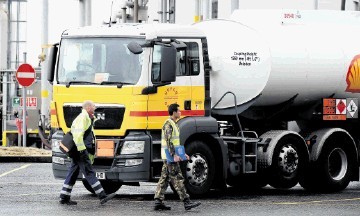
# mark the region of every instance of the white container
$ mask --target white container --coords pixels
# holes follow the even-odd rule
[[[220,20],[205,21],[194,25],[204,31],[208,39],[210,63],[212,67],[211,76],[211,88],[212,106],[216,103],[225,92],[232,91],[237,95],[237,105],[255,105],[261,106],[276,105],[287,101],[296,95],[294,106],[332,96],[338,98],[358,98],[360,90],[360,67],[353,63],[360,59],[360,48],[357,44],[360,33],[360,13],[336,11],[328,12],[306,11],[306,16],[298,12],[278,11],[259,13],[251,11],[233,13],[232,21]],[[250,58],[249,65],[240,64],[240,60],[233,60],[236,53],[256,53],[259,59]],[[234,97],[227,96],[217,107],[222,109],[234,107]],[[285,15],[296,18],[284,19]],[[243,106],[241,111],[247,108]]]

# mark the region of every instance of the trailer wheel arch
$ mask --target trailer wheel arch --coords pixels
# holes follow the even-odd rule
[[[301,186],[309,190],[338,191],[345,188],[351,180],[357,181],[359,179],[358,158],[358,152],[354,140],[348,132],[340,128],[329,128],[325,129],[321,129],[313,132],[306,138],[313,141],[313,142],[310,148],[310,161],[311,165],[302,182],[300,182]],[[337,166],[335,171],[340,171],[339,175],[343,174],[339,180],[335,173],[330,173],[330,166],[335,165],[326,163],[326,158],[329,158],[330,156],[338,160],[341,160],[341,163],[346,162],[348,163],[339,167]]]
[[[305,141],[302,136],[297,133],[293,131],[283,130],[273,130],[265,133],[260,136],[261,139],[264,140],[270,139],[270,142],[268,144],[264,145],[258,147],[258,159],[260,163],[259,166],[262,169],[269,168],[272,164],[273,154],[277,143],[285,136],[293,136],[297,138],[302,141],[303,144],[299,145],[300,149],[300,150],[304,155],[306,161],[308,162],[309,160],[309,152],[305,143]]]
[[[259,169],[265,173],[270,177],[269,182],[270,185],[276,188],[290,188],[297,184],[300,180],[303,175],[304,170],[308,167],[309,163],[309,153],[304,140],[298,133],[292,131],[282,130],[272,130],[274,131],[269,131],[261,135],[262,140],[271,140],[266,144],[259,147],[258,155]],[[281,167],[281,161],[285,161],[285,159],[293,154],[297,159],[293,164],[296,164],[295,168],[290,169],[287,164],[289,161],[284,163]],[[274,165],[275,161],[279,161],[279,164],[275,164]]]
[[[314,137],[316,137],[317,142],[311,144],[310,157],[310,161],[312,162],[316,161],[319,157],[321,153],[326,141],[332,136],[332,137],[336,136],[340,138],[340,136],[346,139],[346,141],[352,143],[351,148],[357,156],[358,154],[358,150],[357,150],[355,142],[351,135],[345,130],[340,128],[329,128],[325,129],[321,129],[313,132],[306,137],[305,140],[310,140]]]

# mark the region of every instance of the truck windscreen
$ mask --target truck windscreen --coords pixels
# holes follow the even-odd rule
[[[143,43],[142,39],[116,38],[65,38],[61,40],[57,78],[58,83],[62,84],[75,83],[83,85],[99,84],[103,83],[114,84],[119,83],[129,85],[137,83],[141,75],[142,61],[142,54],[136,55],[130,52],[127,47],[127,44],[133,41],[139,43]]]

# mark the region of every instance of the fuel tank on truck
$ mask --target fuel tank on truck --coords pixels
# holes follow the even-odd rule
[[[194,25],[199,28],[207,35],[211,71],[210,76],[211,102],[213,107],[225,93],[231,91],[236,95],[237,103],[237,114],[252,106],[271,106],[281,104],[293,99],[292,106],[297,106],[330,97],[339,98],[358,98],[360,90],[360,48],[357,41],[360,34],[360,12],[328,11],[306,11],[303,16],[301,11],[278,11],[262,11],[236,11],[230,20],[207,20]],[[216,114],[235,114],[235,104],[233,95],[227,95],[216,107],[213,111]]]

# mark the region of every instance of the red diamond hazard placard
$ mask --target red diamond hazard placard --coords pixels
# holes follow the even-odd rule
[[[16,73],[16,78],[19,84],[23,86],[24,87],[28,87],[32,85],[34,83],[35,79],[35,71],[31,65],[27,64],[21,64],[18,69]]]
[[[346,116],[346,99],[336,99],[336,114],[345,114]]]

